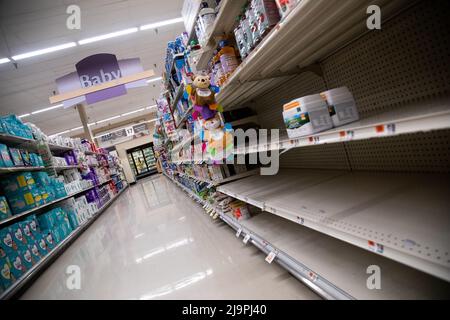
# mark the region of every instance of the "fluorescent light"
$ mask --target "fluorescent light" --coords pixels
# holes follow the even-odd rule
[[[125,113],[120,116],[126,116],[140,112],[141,112],[145,110],[145,108],[141,108],[143,109],[140,109],[126,113]]]
[[[70,130],[67,130],[62,132],[56,133],[50,136],[51,137],[52,137],[64,134],[70,132]]]
[[[77,45],[75,42],[69,42],[71,43],[67,43],[60,45],[56,46],[38,50],[13,56],[12,57],[13,60],[19,60],[28,58],[53,52],[69,48],[74,47]]]
[[[157,107],[157,105],[154,105],[146,107],[146,110],[152,109]]]
[[[162,77],[156,77],[158,78],[153,78],[146,81],[148,83],[150,83],[162,80]]]
[[[2,64],[10,62],[10,59],[8,58],[0,58],[0,64]]]
[[[164,26],[178,23],[183,22],[183,18],[182,17],[178,17],[180,18],[171,19],[158,22],[140,26],[140,30],[154,29]]]
[[[121,117],[121,115],[116,115],[118,116],[115,116],[102,120],[96,122],[96,124],[98,124],[110,121]]]
[[[81,127],[77,127],[69,130],[72,132],[73,131],[77,131],[78,130],[83,129],[83,126],[79,126]]]
[[[99,41],[112,38],[129,34],[134,33],[138,31],[138,28],[134,27],[136,28],[131,28],[115,32],[102,35],[89,38],[78,41],[78,45],[82,45]]]
[[[53,106],[38,110],[31,113],[33,115],[48,111],[63,107],[63,104],[60,104]]]
[[[25,113],[27,114],[23,114],[17,117],[21,119],[22,118],[23,118],[27,117],[31,115],[30,113]]]

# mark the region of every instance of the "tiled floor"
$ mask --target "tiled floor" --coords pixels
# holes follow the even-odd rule
[[[245,245],[235,237],[235,232],[222,222],[214,221],[205,214],[203,209],[166,178],[158,176],[143,180],[123,193],[121,197],[47,269],[22,297],[22,299],[318,299],[316,295],[276,264],[269,265],[264,260],[264,255],[252,245]],[[81,289],[68,290],[67,281],[74,278],[65,272],[74,265],[79,267],[81,278]]]

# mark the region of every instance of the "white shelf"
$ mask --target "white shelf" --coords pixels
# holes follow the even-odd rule
[[[32,167],[0,167],[0,175],[3,174],[11,173],[16,172],[36,171],[38,171],[45,170],[46,168],[42,166],[35,167],[31,166]]]
[[[405,0],[379,0],[375,2],[368,0],[331,1],[327,0],[302,0],[295,9],[270,32],[242,63],[228,80],[217,97],[217,101],[226,108],[243,103],[277,84],[272,81],[258,81],[262,79],[267,79],[300,72],[302,68],[306,67],[322,59],[350,41],[367,32],[366,21],[367,17],[366,10],[369,5],[376,4],[380,6],[385,19],[405,6],[409,2]],[[260,87],[257,91],[251,88],[256,84],[244,85],[243,84],[254,80]]]
[[[62,152],[74,150],[74,147],[64,146],[63,146],[52,144],[49,143],[48,145],[51,151],[58,152]]]
[[[40,273],[52,263],[54,259],[55,259],[67,249],[73,241],[74,241],[109,207],[111,203],[115,201],[127,187],[126,185],[116,196],[111,199],[101,208],[95,213],[93,217],[81,225],[76,229],[66,238],[60,242],[57,246],[30,269],[8,289],[0,295],[0,300],[5,300],[15,298],[27,285],[31,284]]]
[[[426,274],[380,256],[371,253],[315,231],[266,212],[240,222],[242,227],[259,236],[295,260],[300,262],[341,289],[357,299],[441,299],[448,296],[450,289],[450,284]],[[366,285],[369,275],[365,272],[370,265],[378,265],[381,269],[381,290],[369,290]],[[315,283],[315,274],[310,278]]]
[[[411,174],[362,172],[352,173],[338,171],[316,170],[282,170],[275,176],[253,176],[219,187],[218,191],[258,207],[266,211],[354,245],[407,265],[450,282],[450,258],[448,254],[450,250],[450,208],[450,176],[443,174]]]
[[[82,166],[78,165],[68,165],[64,166],[49,166],[48,169],[53,169],[57,171],[61,171],[73,169],[82,169]]]
[[[316,134],[293,139],[289,139],[287,135],[287,130],[280,130],[280,136],[279,141],[272,142],[269,140],[267,144],[251,144],[247,146],[235,149],[235,154],[241,154],[259,152],[263,152],[269,150],[279,150],[311,146],[331,143],[335,143],[386,137],[412,133],[424,132],[436,130],[450,129],[450,97],[443,97],[437,99],[411,104],[404,107],[360,120],[341,127],[335,128]]]
[[[247,220],[238,220],[228,214],[218,211],[221,219],[237,231],[241,229],[241,238],[250,233],[252,243],[266,254],[271,251],[277,251],[276,261],[318,294],[327,299],[441,299],[447,297],[450,293],[450,284],[441,280],[393,261],[341,241],[337,241],[331,237],[297,224],[275,215],[265,212],[257,215]],[[369,290],[366,285],[369,275],[366,271],[370,265],[378,265],[382,271],[382,290]],[[180,184],[165,173],[164,174],[187,193],[194,200],[208,209],[212,206],[196,195],[192,191]]]
[[[210,188],[211,187],[216,186],[244,178],[250,176],[255,175],[259,173],[259,169],[255,170],[253,170],[234,175],[217,181],[206,179],[204,179],[200,177],[189,175],[185,173],[176,171],[176,173],[182,176],[201,182],[208,183]]]

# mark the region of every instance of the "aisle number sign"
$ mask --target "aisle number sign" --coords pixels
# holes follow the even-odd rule
[[[75,64],[76,71],[56,79],[56,82],[59,94],[69,93],[80,89],[92,87],[107,83],[111,81],[118,80],[123,77],[139,73],[144,71],[139,58],[118,60],[114,54],[101,53],[89,56]],[[127,94],[128,89],[145,86],[148,85],[144,79],[132,82],[115,86],[63,101],[64,108],[67,108],[85,102],[88,104],[92,104]]]

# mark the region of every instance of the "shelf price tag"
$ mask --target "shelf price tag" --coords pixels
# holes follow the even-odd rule
[[[251,237],[251,236],[252,235],[248,234],[244,237],[243,242],[245,244],[247,244]]]
[[[242,230],[243,229],[239,228],[236,234],[236,237],[239,238],[242,232]]]
[[[277,255],[278,254],[274,251],[271,251],[267,256],[265,259],[266,262],[270,264],[271,264]]]

